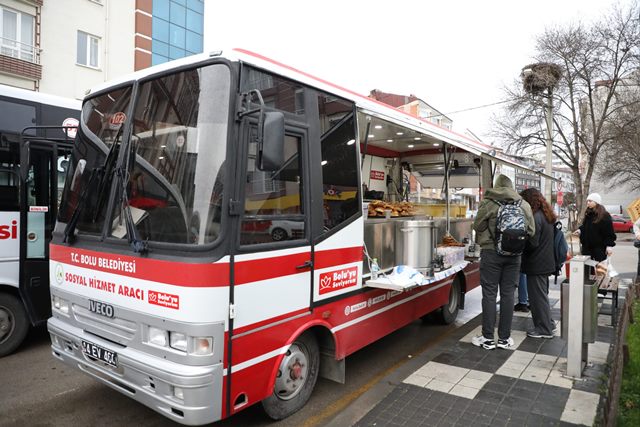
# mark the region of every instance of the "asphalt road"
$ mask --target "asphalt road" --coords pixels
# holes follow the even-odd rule
[[[51,356],[49,338],[45,327],[31,331],[26,343],[17,352],[0,360],[0,426],[119,426],[126,425],[149,426],[177,426],[173,422],[140,404],[76,371],[71,370]],[[325,423],[371,387],[381,378],[467,321],[474,318],[480,311],[480,293],[477,289],[467,295],[467,309],[460,311],[456,324],[445,326],[429,322],[417,321],[348,357],[346,361],[346,381],[344,385],[320,378],[310,400],[302,410],[287,419],[275,423],[264,414],[258,404],[213,425],[217,426],[313,426]]]

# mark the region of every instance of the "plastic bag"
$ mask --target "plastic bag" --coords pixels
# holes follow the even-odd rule
[[[595,270],[596,276],[603,276],[605,275],[610,278],[616,277],[619,273],[615,269],[612,263],[610,258],[607,259],[597,264]]]
[[[399,265],[394,268],[389,278],[394,282],[398,281],[401,283],[406,284],[412,282],[419,286],[424,280],[424,276],[418,271],[414,268],[409,266],[403,265]]]
[[[611,261],[611,259],[608,259],[608,265],[607,274],[609,278],[612,278],[618,276],[618,272],[615,269]]]

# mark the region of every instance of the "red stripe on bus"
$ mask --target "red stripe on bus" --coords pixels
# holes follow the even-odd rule
[[[319,269],[362,261],[363,259],[363,247],[361,246],[345,248],[320,251],[315,251],[315,268]]]
[[[178,286],[191,287],[215,287],[230,286],[229,262],[212,263],[186,263],[114,254],[50,244],[50,260],[94,270]],[[235,262],[235,284],[239,285],[283,277],[309,271],[309,268],[299,268],[312,259],[309,251],[295,254]],[[316,252],[315,269],[326,268],[360,261],[362,260],[362,246]]]
[[[309,268],[295,268],[299,266],[301,267],[307,262],[311,260],[310,252],[305,252],[288,255],[283,255],[275,257],[248,260],[244,261],[236,261],[235,266],[235,283],[238,285],[282,277],[309,271]]]
[[[219,263],[191,264],[123,255],[119,255],[50,244],[50,260],[99,271],[167,284],[188,287],[220,287],[229,285],[229,262]]]

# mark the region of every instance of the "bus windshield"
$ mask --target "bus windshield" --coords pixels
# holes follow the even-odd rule
[[[114,194],[118,197],[113,204],[112,221],[106,234],[119,239],[127,237],[127,227],[124,219],[129,210],[140,238],[144,241],[198,245],[215,241],[221,229],[225,158],[227,141],[231,79],[228,66],[216,64],[159,77],[145,81],[138,86],[135,97],[130,137],[122,146],[129,150],[127,155],[119,156],[129,164],[120,164],[108,182],[124,184]],[[104,120],[114,122],[113,128],[130,121],[123,109],[115,113],[119,118],[105,116]],[[99,213],[93,214],[97,219],[105,217],[108,204],[99,202],[92,205],[99,208]],[[106,146],[119,140],[117,135],[111,142],[103,141]],[[91,212],[90,202],[84,211]],[[105,166],[104,171],[109,175],[109,168]],[[78,232],[84,230],[78,223]],[[96,189],[99,184],[89,184]],[[88,185],[88,179],[82,181]]]

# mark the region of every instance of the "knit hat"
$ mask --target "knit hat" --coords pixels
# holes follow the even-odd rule
[[[590,200],[596,203],[597,204],[601,204],[602,200],[601,196],[597,193],[592,193],[587,196],[587,201]]]

